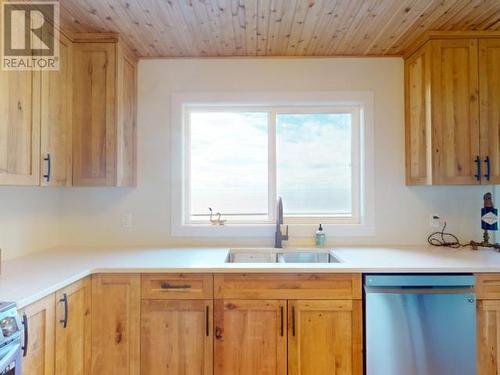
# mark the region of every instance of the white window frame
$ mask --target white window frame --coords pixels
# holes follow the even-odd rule
[[[199,110],[203,111],[212,110],[216,111],[229,107],[236,111],[263,111],[270,112],[268,147],[269,166],[268,185],[269,197],[276,197],[276,134],[275,113],[308,113],[321,111],[327,113],[352,113],[352,137],[358,137],[360,142],[353,142],[352,150],[353,196],[358,195],[360,199],[353,199],[353,216],[336,218],[334,223],[327,223],[332,216],[297,217],[285,216],[285,223],[290,225],[290,237],[308,237],[313,235],[319,222],[323,223],[326,231],[334,236],[371,236],[375,234],[374,216],[373,125],[373,93],[368,91],[323,91],[319,92],[270,92],[264,93],[242,92],[218,92],[174,93],[171,98],[171,235],[175,237],[265,237],[274,235],[275,227],[273,222],[248,223],[237,222],[219,226],[189,221],[189,208],[185,210],[189,201],[189,147],[190,141],[187,120],[190,111]],[[269,198],[269,213],[271,221],[275,218],[276,205]]]

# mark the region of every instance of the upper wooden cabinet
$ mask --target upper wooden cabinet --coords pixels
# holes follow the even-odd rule
[[[500,80],[494,78],[499,76],[500,54],[499,39],[457,38],[455,34],[453,38],[430,39],[405,60],[406,152],[406,181],[407,185],[426,184],[444,185],[459,184],[482,184],[495,183],[495,172],[500,178],[499,140]]]
[[[24,71],[6,71],[0,70],[0,185],[39,185],[40,136],[40,72]]]
[[[484,175],[489,175],[489,182],[493,184],[500,184],[500,38],[498,39],[487,39],[479,41],[479,87],[480,109],[481,139],[481,148],[483,160],[489,170],[485,171]]]
[[[134,186],[136,182],[136,60],[115,38],[96,38],[94,34],[75,35],[73,50],[74,57],[73,74],[73,185],[80,186]]]
[[[71,113],[72,103],[72,42],[61,33],[60,38],[60,50],[59,63],[60,69],[56,71],[45,71],[41,73],[41,137],[40,142],[41,146],[40,167],[40,186],[72,186],[72,156],[71,147],[72,117]]]

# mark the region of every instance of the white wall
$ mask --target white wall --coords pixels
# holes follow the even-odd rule
[[[9,187],[1,186],[0,191],[0,248],[2,248],[2,258],[7,259],[58,245],[60,241],[59,195],[60,189],[32,187]]]
[[[334,233],[326,233],[330,244],[424,244],[429,230],[429,214],[438,213],[448,220],[448,229],[457,233],[465,241],[479,235],[479,210],[485,189],[480,187],[408,187],[404,185],[404,114],[403,91],[403,61],[398,58],[323,58],[317,59],[213,59],[142,60],[139,65],[138,142],[138,188],[75,188],[62,190],[62,243],[67,244],[92,245],[146,245],[159,246],[176,245],[272,244],[271,238],[240,241],[216,240],[191,240],[171,238],[169,227],[169,119],[170,93],[182,91],[228,91],[373,90],[375,98],[376,235],[372,237],[354,238],[336,238]],[[120,215],[128,212],[133,213],[133,227],[121,228]]]

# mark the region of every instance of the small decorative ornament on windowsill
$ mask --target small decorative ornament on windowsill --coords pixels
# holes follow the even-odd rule
[[[483,241],[481,242],[471,241],[470,244],[473,250],[478,250],[479,247],[493,248],[500,252],[500,244],[496,243],[490,243],[490,237],[488,231],[498,231],[498,209],[494,208],[491,193],[486,193],[483,198],[484,200],[484,206],[481,210],[481,227],[484,231],[483,236]]]
[[[469,241],[471,242],[463,244],[454,234],[445,232],[446,226],[446,222],[445,222],[441,231],[432,233],[428,236],[428,243],[433,246],[447,247],[452,248],[461,248],[470,246],[473,250],[477,250],[481,247],[486,248],[493,248],[498,251],[500,251],[500,244],[496,243],[490,243],[489,231],[498,231],[498,210],[493,206],[492,195],[491,193],[486,193],[483,198],[484,200],[484,206],[481,210],[481,227],[484,231],[483,236],[483,242]]]
[[[210,213],[210,217],[209,219],[211,224],[214,225],[219,225],[221,226],[225,224],[226,223],[226,219],[221,219],[221,214],[222,213],[218,212],[214,215],[218,218],[213,219],[213,212],[212,208],[209,207],[208,209]]]

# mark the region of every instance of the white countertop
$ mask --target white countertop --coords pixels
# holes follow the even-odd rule
[[[339,272],[374,273],[459,273],[500,272],[500,254],[490,249],[473,251],[468,248],[458,249],[419,247],[344,247],[333,249],[333,253],[342,263],[323,264],[235,263],[225,263],[229,249],[223,248],[115,249],[63,248],[45,251],[6,261],[2,265],[2,272],[0,276],[0,301],[15,301],[19,307],[23,307],[81,278],[94,273],[113,272],[141,273],[154,272],[198,272],[217,273],[240,272],[250,273],[311,272],[316,273]]]

